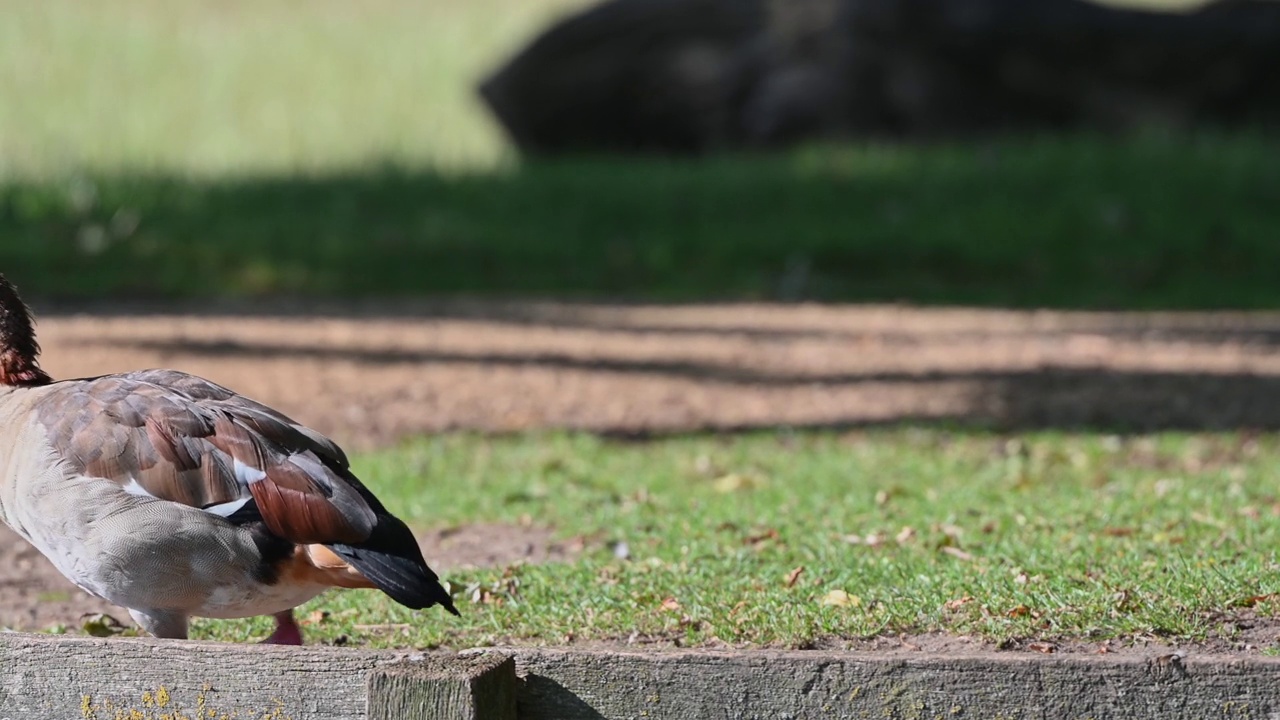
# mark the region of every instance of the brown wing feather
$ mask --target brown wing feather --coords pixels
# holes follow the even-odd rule
[[[66,461],[81,472],[137,487],[156,498],[202,508],[253,500],[270,532],[296,543],[357,543],[369,537],[376,519],[372,498],[347,470],[347,458],[331,441],[276,412],[210,382],[174,371],[153,370],[55,384],[39,408],[39,416],[57,447],[66,449]]]

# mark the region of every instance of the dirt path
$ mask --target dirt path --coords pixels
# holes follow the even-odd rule
[[[561,426],[629,435],[711,429],[848,426],[906,421],[943,421],[999,427],[1280,428],[1280,314],[1222,315],[1065,314],[804,306],[612,307],[608,306],[455,304],[376,312],[168,315],[43,313],[39,329],[47,371],[62,379],[162,365],[200,374],[283,410],[356,450],[384,445],[407,435],[462,428],[502,431]],[[38,628],[103,608],[68,585],[39,555],[8,533],[0,536],[0,626]],[[467,544],[468,530],[427,538],[441,567],[496,562],[555,551],[537,531],[510,529],[493,548],[494,528]]]
[[[754,306],[650,308],[545,305],[519,306],[472,305],[421,309],[417,315],[301,316],[46,316],[39,327],[47,369],[59,378],[165,365],[200,374],[279,408],[356,449],[388,443],[406,435],[461,428],[507,431],[556,426],[627,434],[778,426],[842,426],[914,420],[945,420],[1007,427],[1127,425],[1138,428],[1280,427],[1280,315],[1130,315],[907,310],[887,307]]]

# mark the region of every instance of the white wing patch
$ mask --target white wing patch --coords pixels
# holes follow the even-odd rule
[[[224,517],[229,517],[236,512],[243,508],[252,498],[251,494],[239,499],[223,503],[212,505],[202,508],[203,511]]]
[[[206,512],[223,517],[229,517],[241,509],[253,499],[252,495],[248,494],[235,500],[208,506],[199,509]],[[139,484],[136,479],[132,478],[123,487],[126,493],[134,496],[158,499]],[[236,471],[238,479],[245,476],[252,477],[255,472],[261,476],[249,482],[259,480],[266,475],[236,461]]]
[[[266,473],[259,469],[247,465],[235,458],[233,465],[233,471],[238,482],[242,485],[246,486],[260,481],[266,477]]]
[[[122,487],[127,493],[134,496],[151,498],[155,499],[155,496],[142,487],[135,478],[131,478],[129,482]]]

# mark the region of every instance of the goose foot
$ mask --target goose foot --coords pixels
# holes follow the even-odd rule
[[[276,628],[272,635],[262,641],[261,644],[303,645],[302,631],[294,619],[292,610],[288,610],[273,615],[276,622]]]

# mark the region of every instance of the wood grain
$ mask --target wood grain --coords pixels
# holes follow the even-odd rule
[[[402,674],[407,663],[425,663],[431,656],[409,652],[377,652],[324,647],[292,647],[163,641],[149,639],[60,637],[7,633],[0,636],[0,720],[113,720],[119,716],[133,720],[189,719],[336,720],[362,720],[368,716],[370,677],[385,667]],[[491,660],[464,659],[457,662],[458,672],[449,676],[450,664],[437,658],[432,665],[435,679],[448,688],[460,684]],[[444,716],[430,720],[455,720]]]
[[[368,720],[405,720],[412,718],[435,720],[516,720],[516,698],[517,682],[514,663],[510,656],[480,652],[460,655],[448,654],[429,655],[424,659],[376,670],[370,674],[368,684]]]
[[[1118,656],[997,653],[702,651],[631,652],[605,649],[496,648],[458,653],[377,652],[325,647],[296,648],[115,638],[105,639],[14,634],[0,634],[0,720],[195,720],[415,720],[572,720],[734,718],[818,719],[1091,718],[1121,717],[1135,719],[1280,718],[1280,659],[1258,656],[1183,656],[1162,651]]]
[[[1131,720],[1280,717],[1280,662],[1272,658],[1184,658],[1154,654],[1149,657],[1061,656],[997,653],[969,656],[948,655],[803,652],[698,652],[634,653],[539,650],[516,654],[517,669],[523,680],[519,705],[519,720],[606,720],[643,717],[676,720],[711,718],[800,720],[820,718],[946,720],[966,718],[1045,719],[1125,718]]]

